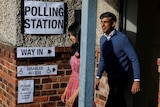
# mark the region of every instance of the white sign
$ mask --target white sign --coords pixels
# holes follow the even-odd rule
[[[49,65],[41,66],[43,65],[39,66],[18,66],[17,69],[17,77],[28,76],[35,76],[50,75],[57,75],[57,65]]]
[[[54,57],[55,55],[55,47],[17,47],[17,58],[23,58],[38,57]]]
[[[34,86],[34,80],[19,80],[18,83],[18,103],[26,103],[33,102],[33,98]]]
[[[24,33],[27,34],[63,34],[64,28],[64,3],[62,2],[51,2],[33,1],[24,1]]]

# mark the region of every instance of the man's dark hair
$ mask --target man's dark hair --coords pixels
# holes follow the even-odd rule
[[[116,22],[117,20],[116,16],[112,13],[110,12],[106,12],[100,15],[100,19],[102,19],[106,17],[110,17],[112,19],[110,20]]]

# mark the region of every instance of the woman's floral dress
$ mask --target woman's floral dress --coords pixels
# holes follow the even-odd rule
[[[72,71],[71,75],[70,76],[67,89],[66,94],[66,101],[70,98],[79,86],[79,79],[80,65],[80,58],[78,58],[79,54],[78,52],[74,52],[76,53],[71,57],[70,62],[71,67]],[[77,98],[74,103],[72,107],[78,107],[78,98]]]

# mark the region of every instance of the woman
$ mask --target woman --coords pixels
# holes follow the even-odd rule
[[[78,107],[78,101],[79,85],[79,79],[80,63],[80,24],[76,23],[74,23],[69,27],[68,32],[69,30],[69,37],[72,42],[73,42],[72,47],[70,62],[71,67],[72,71],[72,73],[71,73],[67,87],[66,87],[64,92],[61,97],[62,102],[67,104],[65,105],[68,107]]]

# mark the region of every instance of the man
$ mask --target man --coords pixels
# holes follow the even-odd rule
[[[95,87],[96,90],[99,85],[99,79],[101,78],[103,71],[106,71],[108,76],[109,92],[108,99],[106,103],[105,107],[126,107],[125,95],[124,94],[124,89],[126,85],[129,78],[128,79],[129,74],[128,76],[129,65],[132,65],[133,72],[133,76],[134,78],[131,90],[132,94],[134,94],[140,91],[140,68],[138,58],[133,46],[127,36],[121,32],[117,31],[115,28],[115,27],[117,20],[116,16],[113,13],[109,12],[105,12],[107,13],[103,13],[100,17],[101,21],[101,26],[104,33],[100,39],[100,59],[98,67],[98,70],[94,87]]]

